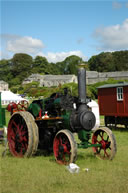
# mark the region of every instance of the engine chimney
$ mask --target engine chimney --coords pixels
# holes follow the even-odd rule
[[[86,72],[85,68],[81,65],[78,69],[78,91],[79,103],[84,104],[86,103]]]
[[[76,131],[83,130],[89,131],[94,127],[96,120],[94,113],[88,109],[88,107],[86,103],[86,71],[83,65],[80,65],[78,69],[78,100],[79,106],[78,104],[78,109],[75,109],[77,110],[73,112],[70,118],[70,120],[71,128],[74,130],[72,131],[78,130]]]

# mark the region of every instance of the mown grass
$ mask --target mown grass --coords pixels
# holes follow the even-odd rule
[[[85,150],[81,149],[78,150],[78,157],[76,163],[80,168],[80,172],[77,174],[72,174],[67,170],[66,166],[58,165],[55,161],[53,155],[47,156],[39,155],[34,157],[21,159],[12,157],[8,150],[5,157],[1,157],[0,179],[0,192],[3,193],[128,193],[128,131],[124,129],[122,130],[113,130],[117,143],[117,153],[113,161],[106,161],[98,159],[94,156],[91,148]],[[4,146],[0,144],[0,154],[4,151]],[[84,171],[85,168],[89,168],[88,172]]]

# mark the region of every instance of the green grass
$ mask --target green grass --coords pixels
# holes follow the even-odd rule
[[[7,126],[11,116],[10,114],[11,113],[6,110],[6,126]]]
[[[47,156],[39,155],[28,159],[26,158],[21,159],[12,157],[8,150],[5,157],[1,158],[0,162],[0,193],[128,193],[128,131],[124,130],[113,130],[117,143],[117,153],[113,161],[106,161],[98,159],[94,156],[91,148],[85,150],[81,149],[78,149],[78,157],[76,163],[80,168],[80,172],[77,174],[72,174],[67,170],[66,166],[58,165],[55,161],[53,155]],[[4,147],[1,143],[0,148],[0,155],[3,151]],[[89,168],[88,172],[83,171],[85,168]]]

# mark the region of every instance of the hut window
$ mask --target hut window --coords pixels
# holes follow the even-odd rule
[[[123,100],[123,87],[117,87],[117,100],[119,101]]]

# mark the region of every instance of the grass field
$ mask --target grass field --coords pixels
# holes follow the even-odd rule
[[[117,143],[117,152],[116,156],[113,161],[107,161],[101,160],[95,157],[94,156],[91,148],[86,150],[80,149],[78,151],[78,157],[76,163],[80,168],[80,172],[76,174],[72,174],[67,170],[66,166],[58,165],[55,161],[53,155],[45,156],[39,155],[28,159],[28,158],[21,159],[12,157],[8,150],[5,157],[0,157],[0,193],[128,193],[128,131],[124,129],[119,129],[117,130],[113,130]],[[4,147],[1,143],[0,148],[0,155],[3,151]],[[89,168],[88,172],[84,171],[85,168]],[[9,120],[9,114],[7,118]]]

